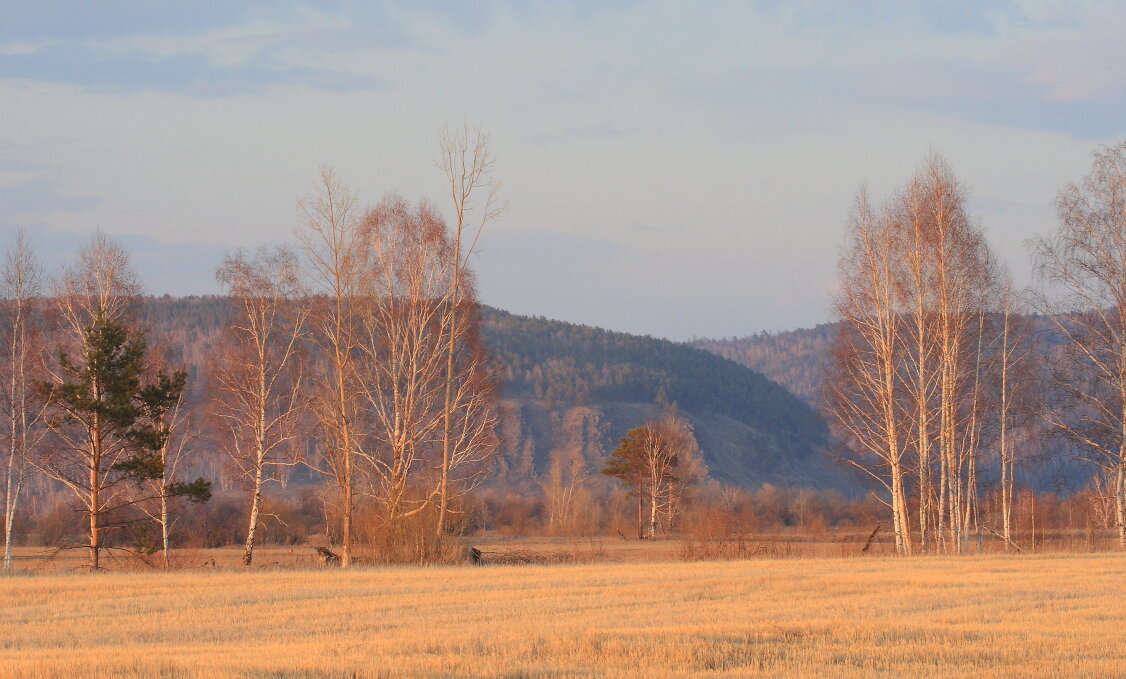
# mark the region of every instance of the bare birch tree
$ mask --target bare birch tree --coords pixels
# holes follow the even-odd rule
[[[896,274],[897,254],[893,245],[895,235],[891,215],[874,213],[866,193],[861,191],[848,224],[838,268],[839,290],[834,299],[834,306],[841,323],[834,355],[833,373],[826,390],[827,412],[839,426],[842,437],[857,456],[844,458],[880,483],[888,493],[897,553],[903,555],[911,554],[911,534],[905,494],[905,454],[900,374],[903,338],[896,300]]]
[[[543,492],[547,515],[546,528],[550,534],[558,534],[574,525],[578,499],[585,488],[590,475],[585,461],[578,451],[563,449],[555,449],[550,454],[550,464],[546,474],[536,481]]]
[[[1079,185],[1070,184],[1061,191],[1057,200],[1059,226],[1055,233],[1036,241],[1036,260],[1038,275],[1052,290],[1038,298],[1038,307],[1047,314],[1056,329],[1067,341],[1064,350],[1066,359],[1056,378],[1060,406],[1047,412],[1049,423],[1066,435],[1087,458],[1104,468],[1115,489],[1116,523],[1120,546],[1126,550],[1126,141],[1094,152],[1092,170]]]
[[[131,265],[126,251],[116,242],[98,231],[88,244],[80,250],[77,262],[66,270],[56,285],[55,302],[63,333],[76,343],[97,316],[112,321],[131,321],[135,316],[142,285]]]
[[[35,428],[42,413],[42,406],[32,395],[32,380],[41,375],[44,368],[44,347],[39,329],[41,306],[41,268],[26,239],[22,230],[17,233],[15,242],[6,254],[3,271],[3,350],[7,379],[2,393],[5,407],[7,444],[7,461],[5,473],[3,527],[4,535],[3,571],[11,571],[14,519],[30,466],[29,458],[42,436],[42,430]]]
[[[453,253],[450,259],[451,273],[446,297],[447,355],[446,380],[442,427],[443,437],[439,490],[439,502],[436,539],[440,541],[445,531],[446,517],[449,507],[449,473],[457,455],[477,456],[477,452],[471,449],[457,450],[458,437],[464,445],[477,437],[455,436],[455,357],[461,335],[459,324],[466,264],[485,225],[499,216],[505,207],[497,199],[499,184],[492,177],[495,159],[490,147],[488,133],[464,123],[460,128],[446,124],[441,131],[439,164],[448,182],[450,199],[454,212],[453,235]]]
[[[928,532],[934,521],[932,515],[932,470],[936,433],[936,397],[938,382],[935,366],[937,351],[933,324],[935,296],[932,255],[932,229],[928,228],[929,220],[926,191],[922,181],[917,176],[907,186],[892,209],[896,225],[894,239],[895,249],[903,254],[896,293],[900,300],[905,321],[903,325],[904,340],[903,355],[905,375],[903,382],[904,394],[910,412],[904,414],[913,419],[910,435],[906,435],[906,444],[914,450],[916,460],[918,507],[916,523],[919,531],[919,548],[925,553],[928,548]]]
[[[669,508],[670,495],[677,481],[681,457],[686,451],[689,445],[688,437],[690,433],[679,418],[670,413],[655,421],[648,423],[641,428],[637,440],[648,496],[649,516],[647,533],[650,540],[656,537],[659,516]]]
[[[669,430],[667,437],[673,441],[678,451],[677,456],[678,460],[677,469],[671,479],[665,495],[664,510],[664,521],[667,532],[676,530],[677,524],[691,489],[708,476],[708,470],[691,425],[687,420],[678,416],[674,403],[662,418]]]
[[[230,343],[217,371],[217,381],[221,391],[220,402],[215,412],[225,436],[223,444],[231,460],[248,484],[250,499],[243,565],[251,566],[264,485],[277,480],[279,469],[298,463],[298,449],[294,444],[303,407],[301,369],[299,355],[309,309],[301,300],[302,294],[296,257],[286,249],[268,250],[262,247],[252,259],[240,251],[226,260],[216,273],[219,281],[228,291],[234,304],[234,317],[229,327]]]
[[[376,496],[381,505],[383,526],[393,531],[395,522],[420,512],[431,504],[441,486],[419,476],[429,468],[441,468],[442,425],[447,363],[444,302],[451,274],[449,267],[450,248],[443,222],[430,206],[422,202],[415,210],[402,197],[388,196],[363,220],[371,261],[365,281],[368,311],[363,318],[363,383],[374,425],[372,432],[373,441],[365,455],[371,466]],[[408,497],[412,483],[425,485],[420,496]],[[437,450],[439,459],[431,456]]]
[[[316,192],[298,202],[304,225],[296,230],[305,255],[306,267],[314,286],[310,301],[314,308],[310,319],[313,339],[325,363],[326,380],[318,381],[311,390],[312,406],[325,445],[323,453],[329,472],[339,486],[341,506],[341,565],[346,568],[352,561],[353,513],[355,508],[358,407],[361,389],[356,383],[357,377],[354,359],[359,350],[360,320],[364,299],[362,287],[368,252],[360,224],[356,196],[340,182],[330,167],[321,166]]]
[[[142,490],[147,501],[139,501],[138,506],[160,529],[160,548],[165,569],[171,568],[171,553],[172,531],[179,518],[173,514],[172,506],[176,498],[184,498],[194,503],[206,502],[211,496],[211,483],[201,477],[191,482],[177,481],[191,451],[191,447],[197,436],[188,419],[188,413],[185,402],[186,392],[182,391],[174,404],[160,412],[151,413],[150,417],[162,422],[166,435],[158,451],[162,472],[160,476],[148,480]]]
[[[948,530],[950,548],[961,550],[976,504],[976,460],[980,450],[981,378],[984,344],[984,318],[990,298],[995,294],[995,266],[980,229],[972,224],[965,210],[965,190],[941,158],[932,155],[921,172],[930,237],[934,295],[933,319],[936,339],[937,407],[939,473],[938,522],[936,537],[942,540],[944,524]]]
[[[996,296],[995,264],[980,228],[973,224],[965,212],[965,190],[940,157],[931,156],[912,180],[876,214],[862,192],[843,248],[837,310],[844,323],[838,341],[836,372],[829,394],[830,410],[857,452],[872,462],[848,458],[880,479],[890,494],[900,553],[911,553],[907,496],[913,488],[900,476],[911,468],[904,455],[914,459],[920,548],[962,549],[970,525],[978,525],[977,468],[987,431],[986,414],[991,345],[986,320]]]
[[[439,521],[451,508],[440,509],[442,496],[448,500],[471,485],[495,447],[493,386],[482,348],[476,340],[476,316],[472,280],[462,268],[457,326],[452,325],[448,300],[454,252],[445,223],[426,202],[413,208],[401,197],[389,196],[364,218],[369,264],[365,278],[365,306],[360,380],[368,402],[367,411],[372,420],[371,441],[364,454],[372,474],[372,487],[382,509],[383,528],[394,532],[396,523],[431,507],[438,510]],[[452,362],[449,350],[451,334],[454,338]]]
[[[1013,525],[1015,475],[1021,456],[1019,444],[1026,440],[1033,415],[1041,410],[1034,393],[1040,381],[1033,371],[1034,344],[1031,327],[1021,313],[1023,309],[1021,301],[1013,292],[1011,279],[1005,276],[1001,288],[997,323],[1000,327],[994,329],[993,372],[995,382],[993,395],[996,420],[995,443],[999,467],[999,490],[1001,510],[1001,535],[1007,551],[1014,544]]]

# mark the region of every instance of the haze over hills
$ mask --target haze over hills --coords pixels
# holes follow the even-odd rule
[[[778,384],[748,367],[686,344],[509,313],[487,307],[482,309],[482,337],[496,358],[498,374],[503,382],[497,472],[490,483],[523,492],[537,492],[536,479],[548,468],[553,451],[581,456],[595,480],[608,454],[627,430],[662,412],[659,402],[671,401],[693,426],[711,477],[723,483],[752,487],[767,483],[783,486],[856,489],[855,478],[833,462],[826,451],[830,443],[828,428],[819,413]],[[207,362],[218,340],[226,313],[224,297],[147,298],[144,319],[154,337],[162,338],[188,368],[198,396],[204,388]]]

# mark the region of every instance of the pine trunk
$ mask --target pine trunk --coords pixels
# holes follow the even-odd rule
[[[99,490],[97,486],[97,470],[92,467],[90,475],[91,488],[89,492],[89,547],[90,567],[94,572],[100,569],[100,553],[99,514],[98,510],[99,504]]]
[[[640,486],[637,489],[637,531],[638,539],[644,539],[643,520],[643,497]]]

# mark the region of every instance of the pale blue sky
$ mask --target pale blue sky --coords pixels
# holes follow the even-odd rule
[[[469,120],[491,130],[508,213],[484,235],[475,264],[484,301],[509,310],[676,338],[739,335],[827,321],[837,243],[852,198],[862,181],[879,197],[907,178],[929,151],[941,152],[972,191],[971,209],[1020,280],[1028,280],[1024,239],[1053,228],[1052,200],[1061,185],[1084,174],[1092,149],[1126,137],[1126,5],[1119,2],[624,2],[254,3],[200,2],[11,3],[0,0],[0,238],[21,226],[31,229],[49,263],[64,260],[94,228],[122,237],[152,293],[214,292],[213,269],[227,249],[289,239],[296,221],[295,200],[311,188],[319,162],[328,162],[371,205],[389,190],[442,203],[442,177],[434,165],[441,122]]]

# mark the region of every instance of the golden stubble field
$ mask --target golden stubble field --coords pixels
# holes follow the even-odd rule
[[[1119,554],[1053,555],[1035,556],[762,560],[730,562],[673,562],[514,566],[229,571],[194,571],[0,577],[0,677],[897,677],[1126,677],[1126,556]]]

